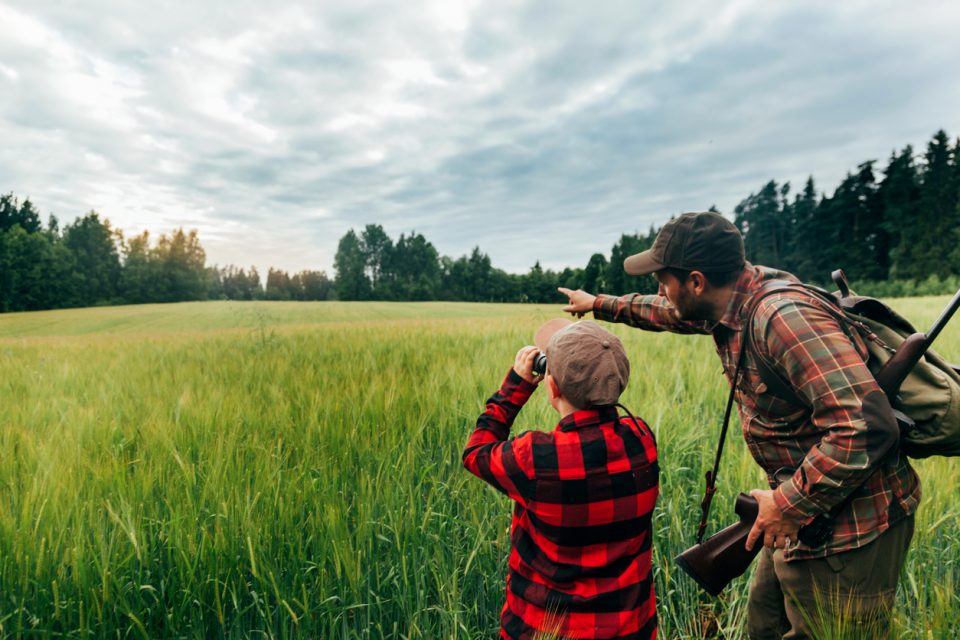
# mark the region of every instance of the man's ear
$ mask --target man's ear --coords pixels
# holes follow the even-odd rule
[[[706,289],[708,285],[706,277],[702,272],[694,270],[690,272],[688,276],[687,281],[696,295],[702,295]]]

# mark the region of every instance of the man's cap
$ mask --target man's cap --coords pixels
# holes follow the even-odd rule
[[[689,271],[716,272],[727,272],[742,268],[745,263],[745,254],[742,236],[736,226],[718,212],[685,213],[665,224],[660,230],[650,249],[627,258],[624,262],[624,269],[628,274],[636,276],[649,274],[668,267]]]
[[[542,339],[552,332],[545,347],[548,369],[564,397],[577,408],[583,409],[616,404],[629,379],[629,362],[621,341],[615,335],[591,321],[584,320],[574,323],[566,321],[566,326],[555,321],[545,324],[537,336]]]

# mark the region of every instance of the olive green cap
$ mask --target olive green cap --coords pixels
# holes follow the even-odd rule
[[[669,221],[660,230],[650,250],[628,257],[624,262],[624,271],[633,276],[647,275],[668,267],[690,271],[723,273],[742,268],[745,264],[745,254],[742,236],[734,224],[719,213],[711,212],[685,213]]]

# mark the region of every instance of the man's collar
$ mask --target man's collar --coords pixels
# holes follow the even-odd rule
[[[558,431],[567,431],[612,422],[618,421],[618,414],[615,406],[606,406],[582,410],[577,410],[561,419],[557,427]]]
[[[742,272],[734,285],[726,308],[718,321],[711,330],[715,330],[718,325],[722,325],[734,331],[740,331],[742,327],[741,315],[743,306],[759,285],[762,279],[762,274],[760,270],[747,262]]]
[[[742,321],[743,307],[747,302],[762,285],[766,280],[780,280],[794,282],[799,282],[795,276],[787,272],[764,266],[755,266],[747,262],[742,272],[735,283],[727,305],[718,322],[708,329],[712,332],[716,330],[718,326],[722,325],[735,332],[739,332],[742,327]]]

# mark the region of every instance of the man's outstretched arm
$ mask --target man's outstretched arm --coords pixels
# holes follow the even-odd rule
[[[673,307],[664,296],[656,295],[629,294],[624,296],[594,295],[582,290],[575,290],[561,287],[557,290],[568,298],[568,303],[562,310],[579,318],[591,311],[596,319],[611,322],[616,322],[651,331],[667,331],[686,334],[709,334],[708,324],[700,321],[683,321],[678,318]]]

